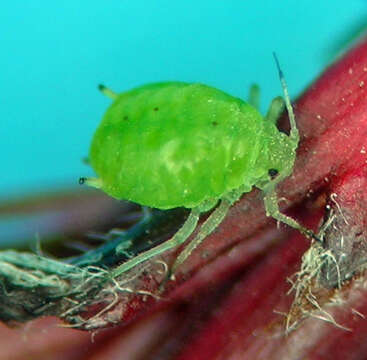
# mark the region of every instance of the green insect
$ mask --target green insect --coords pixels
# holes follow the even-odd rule
[[[169,240],[125,262],[112,271],[112,276],[118,276],[140,263],[182,243],[195,231],[201,213],[214,209],[195,237],[178,256],[170,270],[171,276],[197,246],[222,222],[231,206],[245,193],[250,191],[255,186],[263,191],[266,214],[299,230],[307,236],[312,236],[311,232],[279,211],[275,189],[277,184],[292,173],[299,136],[284,77],[275,58],[285,97],[285,103],[289,116],[291,127],[290,135],[279,132],[275,123],[284,106],[284,100],[279,97],[274,99],[266,116],[262,116],[256,108],[260,91],[256,88],[251,89],[249,103],[209,86],[179,82],[168,82],[148,84],[120,94],[116,94],[102,85],[100,88],[102,92],[114,100],[104,117],[95,134],[90,149],[90,163],[99,178],[81,178],[80,182],[101,189],[114,198],[129,200],[142,205],[160,209],[183,207],[191,209],[189,216],[177,233]]]

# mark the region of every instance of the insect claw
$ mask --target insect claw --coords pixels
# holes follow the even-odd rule
[[[315,241],[316,241],[320,243],[322,243],[322,241],[317,235],[312,232],[311,231],[312,237]]]
[[[317,241],[318,243],[322,243],[322,240],[312,231],[308,229],[305,229],[301,232],[305,233],[303,234],[310,239]]]

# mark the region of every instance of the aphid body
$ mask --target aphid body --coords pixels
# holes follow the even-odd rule
[[[103,92],[114,100],[106,113],[94,136],[90,150],[90,163],[98,175],[97,179],[80,179],[90,185],[100,188],[115,198],[128,200],[147,206],[162,209],[184,207],[192,209],[190,215],[180,230],[169,240],[127,261],[114,270],[113,275],[117,276],[146,260],[184,242],[196,228],[200,213],[210,210],[220,203],[201,227],[196,237],[180,254],[173,265],[172,272],[186,259],[194,248],[219,225],[233,203],[255,186],[263,190],[267,214],[305,233],[310,234],[295,221],[279,212],[275,189],[277,184],[292,172],[299,138],[283,75],[279,69],[291,125],[291,131],[289,136],[277,129],[275,122],[284,105],[282,98],[274,99],[267,115],[263,117],[253,105],[257,103],[255,87],[248,103],[207,85],[178,82],[165,82],[145,85],[117,95],[106,87],[100,87]]]
[[[244,191],[250,191],[253,185],[260,185],[269,181],[269,169],[275,169],[281,172],[285,166],[294,161],[295,150],[287,136],[277,130],[274,123],[264,120],[260,113],[252,106],[245,102],[206,85],[177,82],[170,82],[146,85],[118,95],[115,101],[107,111],[93,139],[90,152],[90,163],[99,176],[101,189],[117,199],[125,199],[147,206],[162,209],[181,207],[192,208],[206,204],[204,208],[211,208],[226,194],[242,186]]]

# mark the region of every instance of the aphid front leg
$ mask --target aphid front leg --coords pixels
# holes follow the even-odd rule
[[[280,212],[278,204],[278,199],[276,191],[277,185],[292,173],[293,167],[293,161],[279,173],[277,177],[269,182],[263,189],[265,195],[264,198],[264,203],[267,216],[270,216],[277,220],[286,224],[298,230],[309,238],[319,240],[315,234],[310,230],[305,228],[293,219]],[[275,53],[273,53],[284,95],[285,103],[287,110],[291,128],[289,138],[290,142],[289,144],[291,148],[296,149],[299,142],[299,132],[296,124],[294,112],[291,104],[286,82]],[[280,107],[284,106],[281,101],[276,98],[271,105],[267,117],[268,120],[274,121],[275,116],[280,114]]]
[[[306,228],[301,225],[295,220],[288,216],[280,212],[278,204],[278,199],[276,190],[276,186],[278,182],[282,181],[285,176],[283,178],[280,173],[277,178],[274,180],[263,190],[265,194],[264,199],[264,203],[267,216],[271,216],[276,220],[286,224],[299,231],[307,237],[311,239],[319,240],[315,234],[310,230]]]

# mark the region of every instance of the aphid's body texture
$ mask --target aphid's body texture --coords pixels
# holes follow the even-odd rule
[[[273,123],[267,122],[255,108],[241,100],[226,94],[219,90],[200,84],[190,84],[178,82],[168,82],[148,85],[120,94],[108,110],[93,139],[90,154],[91,164],[102,181],[102,189],[115,198],[129,200],[147,206],[163,209],[173,208],[182,206],[192,208],[205,204],[210,208],[225,194],[242,186],[244,192],[250,191],[253,185],[269,180],[268,171],[271,167],[280,170],[277,161],[273,160],[273,164],[269,164],[271,153],[280,154],[274,148],[274,144],[281,149],[280,140],[289,138],[279,133]],[[292,154],[288,153],[288,160],[292,161]]]

